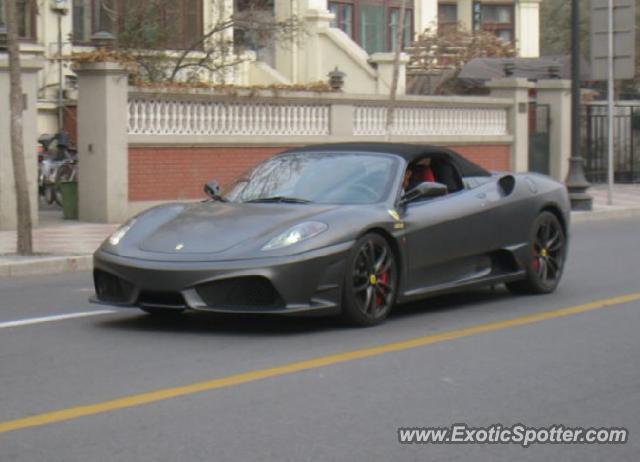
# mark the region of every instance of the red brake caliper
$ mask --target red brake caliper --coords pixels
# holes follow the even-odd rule
[[[536,272],[539,270],[540,264],[539,259],[539,255],[536,251],[534,247],[532,250],[533,254],[533,260],[532,264],[533,268]]]
[[[378,277],[378,281],[381,283],[387,284],[388,283],[389,275],[389,271],[387,271],[383,273]],[[376,302],[378,306],[382,305],[384,302],[383,298],[380,294],[376,292]]]

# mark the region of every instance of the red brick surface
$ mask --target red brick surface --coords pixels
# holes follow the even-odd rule
[[[69,134],[70,138],[70,146],[77,147],[77,106],[65,106],[63,113],[63,129]]]
[[[278,147],[204,147],[182,148],[129,148],[129,201],[176,200],[203,198],[202,188],[205,182],[214,179],[222,185],[226,185],[248,168],[269,157],[286,149],[286,145]],[[481,146],[449,146],[454,150],[476,163],[490,170],[508,170],[510,162],[510,145],[483,145]]]
[[[222,186],[230,183],[233,179],[252,166],[277,153],[283,151],[286,147],[196,147],[192,148],[129,148],[129,201],[189,199],[204,197],[203,186],[208,180],[217,180]]]
[[[510,145],[481,145],[479,146],[447,146],[451,149],[457,152],[473,162],[491,171],[502,171],[510,169],[510,165],[511,149]]]

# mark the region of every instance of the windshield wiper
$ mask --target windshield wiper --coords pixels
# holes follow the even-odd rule
[[[267,197],[252,199],[244,202],[249,203],[270,202],[291,203],[295,203],[302,204],[311,203],[312,201],[304,199],[292,197],[284,196],[270,196],[272,197]]]

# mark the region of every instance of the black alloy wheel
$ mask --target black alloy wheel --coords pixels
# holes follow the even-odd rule
[[[508,283],[507,287],[514,292],[523,293],[549,293],[555,290],[561,278],[566,258],[567,244],[566,234],[559,220],[553,213],[544,211],[538,216],[532,225],[531,250],[531,256],[526,268],[527,276],[525,280]]]
[[[380,323],[387,317],[395,302],[398,283],[398,270],[394,253],[386,239],[378,234],[372,233],[364,236],[356,242],[349,258],[345,278],[343,296],[343,317],[351,324],[362,326],[368,326]]]

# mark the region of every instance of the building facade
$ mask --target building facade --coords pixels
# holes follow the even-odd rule
[[[91,38],[96,32],[108,31],[115,34],[136,31],[133,40],[150,41],[163,48],[179,51],[207,33],[213,25],[236,11],[259,4],[253,0],[146,0],[142,3],[123,0],[18,0],[19,30],[22,51],[25,56],[42,58],[43,68],[38,77],[39,132],[55,132],[58,128],[59,96],[68,104],[74,101],[76,77],[68,60],[71,53],[91,49]],[[337,67],[346,74],[345,93],[387,94],[391,83],[392,55],[397,35],[402,0],[261,0],[259,7],[279,21],[295,15],[303,21],[304,39],[256,48],[226,81],[243,85],[294,84],[326,80],[329,72]],[[433,32],[460,25],[469,30],[486,29],[515,44],[521,57],[537,57],[539,52],[539,0],[409,0],[406,4],[404,46],[409,45],[416,34],[429,30]],[[4,0],[0,0],[0,34],[4,25]],[[140,5],[148,7],[140,17]]]

